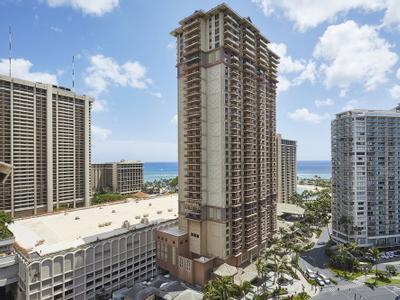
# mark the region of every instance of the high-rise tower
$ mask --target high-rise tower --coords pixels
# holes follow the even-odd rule
[[[362,247],[379,246],[391,246],[400,244],[400,217],[399,213],[400,181],[400,107],[390,110],[353,110],[337,114],[332,124],[332,221],[333,239],[340,242],[356,241]]]
[[[291,197],[295,194],[297,187],[297,174],[296,165],[297,157],[296,159],[297,147],[297,142],[293,140],[283,139],[279,133],[277,136],[277,156],[278,182],[277,195],[278,202],[287,203],[291,203]]]
[[[275,109],[278,56],[268,49],[268,41],[253,24],[249,18],[242,18],[224,3],[207,12],[197,11],[180,22],[180,27],[172,32],[177,40],[179,175],[179,233],[188,232],[188,255],[192,258],[210,258],[215,257],[232,265],[239,265],[256,257],[275,231],[276,221],[276,170],[277,166],[276,155]]]
[[[91,99],[85,96],[80,96],[67,89],[46,84],[36,83],[0,75],[0,161],[12,166],[12,172],[4,183],[0,181],[0,209],[19,215],[35,214],[42,212],[51,212],[53,208],[67,205],[74,207],[90,204],[90,121]]]

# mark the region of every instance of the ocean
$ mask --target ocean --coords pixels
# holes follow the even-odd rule
[[[177,162],[145,162],[144,165],[144,181],[152,181],[163,178],[168,179],[176,177],[178,174],[178,169]],[[297,161],[297,176],[300,178],[311,178],[315,176],[318,176],[325,179],[329,179],[331,176],[331,165],[330,161]]]

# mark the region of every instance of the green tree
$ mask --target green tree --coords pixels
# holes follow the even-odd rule
[[[386,265],[385,270],[386,268],[386,270],[391,276],[395,276],[397,274],[397,270],[395,266],[393,265]]]
[[[378,248],[374,247],[368,250],[369,255],[375,260],[375,280],[377,279],[378,273],[378,261],[380,258],[380,252]]]
[[[242,283],[238,285],[238,291],[241,296],[244,300],[246,296],[246,295],[251,292],[253,291],[253,286],[247,281],[243,281]]]
[[[209,281],[205,286],[203,290],[203,300],[229,300],[235,297],[240,296],[240,291],[239,286],[235,284],[232,277],[228,276],[221,277],[217,277],[214,279]]]

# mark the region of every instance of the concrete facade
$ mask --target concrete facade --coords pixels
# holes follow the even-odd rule
[[[136,283],[154,278],[158,273],[156,265],[156,230],[176,226],[178,213],[177,194],[157,197],[147,200],[129,200],[111,204],[78,209],[47,215],[18,219],[7,226],[16,238],[10,242],[0,240],[0,293],[3,284],[14,290],[19,299],[33,300],[38,299],[97,299],[101,296],[110,297],[113,291],[132,286]],[[15,251],[9,246],[14,242]],[[10,287],[13,282],[16,286]]]
[[[44,212],[52,212],[54,208],[66,205],[76,207],[90,204],[90,113],[92,100],[88,97],[78,95],[67,89],[46,84],[36,83],[0,75],[0,161],[11,165],[13,169],[6,183],[0,183],[0,208],[14,215],[26,215]]]
[[[187,232],[189,255],[179,257],[182,268],[186,268],[192,278],[210,278],[204,273],[209,273],[215,261],[238,265],[254,259],[272,236],[276,227],[276,199],[277,198],[275,108],[278,56],[268,49],[268,41],[252,23],[249,18],[243,18],[223,3],[207,12],[199,11],[180,21],[180,27],[171,33],[177,38],[178,105],[179,193],[179,224],[181,230]]]
[[[281,135],[279,133],[277,136],[277,160],[278,168],[277,166],[278,174],[278,191],[277,196],[278,202],[285,203],[291,203],[291,199],[292,195],[296,192],[297,186],[297,146],[297,142],[293,140],[282,139]]]
[[[399,207],[400,189],[400,106],[392,110],[353,110],[337,114],[335,119],[332,123],[332,191],[333,195],[332,216],[333,239],[339,242],[357,241],[361,246],[391,246],[400,244],[400,220]]]
[[[110,192],[124,194],[131,194],[141,190],[143,186],[143,173],[144,167],[143,162],[137,161],[127,161],[123,160],[115,163],[108,163],[92,164],[92,174],[91,179],[93,193],[101,193],[109,191]]]

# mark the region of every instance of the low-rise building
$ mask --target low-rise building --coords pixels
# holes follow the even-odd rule
[[[16,220],[8,226],[15,237],[16,243],[17,259],[15,264],[18,268],[18,287],[19,299],[93,299],[99,295],[111,295],[112,291],[131,286],[135,283],[157,276],[155,231],[166,226],[170,226],[176,223],[178,214],[178,206],[177,195],[168,195],[145,200],[128,200],[120,203],[62,212],[50,215]]]
[[[143,186],[143,176],[144,164],[140,161],[135,161],[121,160],[120,162],[104,163],[92,164],[92,189],[93,193],[99,193],[110,192],[124,194],[130,194],[141,190]]]

